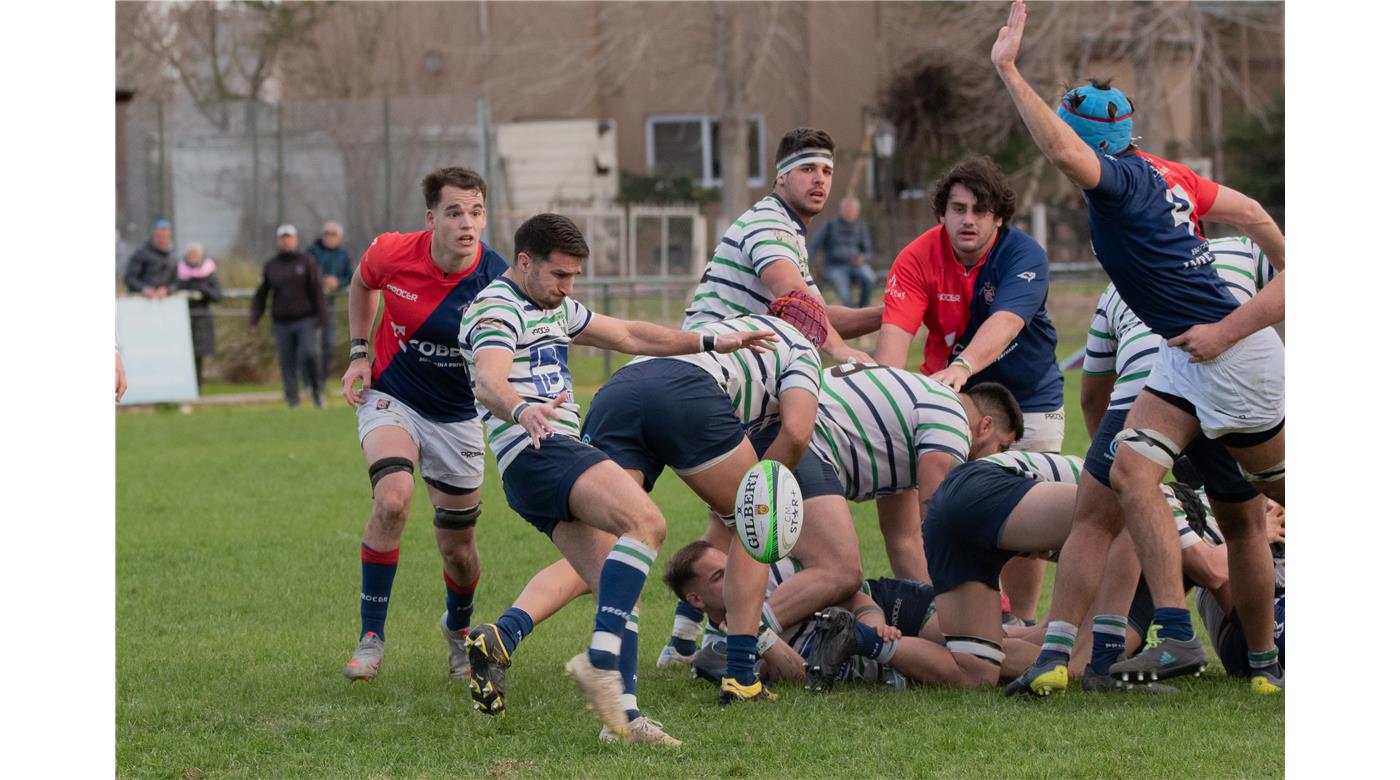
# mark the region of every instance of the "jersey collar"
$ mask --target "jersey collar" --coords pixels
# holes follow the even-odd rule
[[[775,193],[770,193],[770,197],[777,201],[785,209],[796,228],[799,234],[805,237],[807,234],[806,226],[804,221],[797,212],[790,207],[781,197]]]

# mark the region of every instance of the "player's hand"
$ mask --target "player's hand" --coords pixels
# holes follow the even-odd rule
[[[963,365],[954,365],[946,368],[932,376],[933,379],[947,386],[956,392],[960,391],[971,375]]]
[[[1230,336],[1220,322],[1195,325],[1183,333],[1167,341],[1168,346],[1180,348],[1192,356],[1191,363],[1198,363],[1213,360],[1236,343],[1237,339]]]
[[[142,296],[148,299],[152,299],[156,297],[156,293],[155,288],[149,287],[144,287],[141,292]]]
[[[115,378],[115,400],[119,403],[127,389],[127,382],[122,361],[119,353],[116,353]]]
[[[847,346],[842,346],[833,348],[826,353],[836,362],[839,363],[876,364],[875,360],[863,351]]]
[[[570,393],[566,390],[546,403],[538,404],[530,404],[520,413],[519,423],[530,436],[533,447],[539,449],[543,440],[552,435],[554,431],[549,421],[560,417],[559,407],[568,400]]]
[[[1284,507],[1270,499],[1266,499],[1266,513],[1267,535],[1270,544],[1285,544],[1285,516]]]
[[[776,344],[772,340],[776,335],[773,331],[765,331],[748,332],[723,334],[716,337],[714,352],[723,354],[735,352],[743,348],[747,348],[755,352],[764,352],[773,350]]]
[[[881,640],[886,642],[902,638],[902,633],[897,627],[882,624],[874,627],[875,631]]]
[[[371,368],[368,358],[358,358],[351,361],[342,378],[342,393],[347,403],[353,407],[366,402],[361,392],[370,388]],[[358,383],[360,386],[359,390],[354,386]]]
[[[1001,28],[991,52],[991,58],[995,67],[1000,70],[1014,66],[1022,40],[1026,16],[1026,9],[1024,3],[1020,0],[1016,0],[1011,5],[1006,25]]]

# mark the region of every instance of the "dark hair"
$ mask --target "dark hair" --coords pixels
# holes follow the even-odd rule
[[[521,224],[515,234],[515,257],[523,252],[535,260],[547,260],[551,253],[557,251],[574,257],[587,258],[590,253],[588,245],[577,225],[565,216],[552,213],[542,213],[531,217]]]
[[[702,539],[686,545],[676,552],[668,562],[663,579],[681,601],[686,601],[686,595],[685,586],[695,577],[694,566],[701,556],[709,549],[714,549],[710,543]]]
[[[1015,433],[1015,440],[1019,441],[1024,435],[1024,420],[1019,404],[1008,388],[998,382],[983,382],[969,388],[965,387],[963,392],[972,398],[978,410],[984,415],[993,417],[997,424]]]
[[[835,151],[835,145],[830,135],[822,130],[804,127],[800,127],[789,131],[783,136],[777,148],[775,159],[775,164],[794,153],[803,149],[814,147]]]
[[[465,190],[476,190],[484,197],[486,193],[486,186],[483,178],[475,171],[458,166],[450,166],[433,171],[423,178],[421,186],[428,209],[434,209],[439,204],[443,187],[449,185]]]
[[[945,214],[951,189],[954,184],[961,184],[969,189],[976,199],[975,208],[989,212],[1009,223],[1016,210],[1016,193],[1010,186],[1003,172],[991,159],[983,155],[971,155],[962,159],[937,182],[932,201],[935,214],[940,217]]]

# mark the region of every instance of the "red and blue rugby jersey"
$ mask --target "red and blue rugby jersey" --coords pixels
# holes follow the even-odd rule
[[[459,274],[446,274],[432,262],[429,249],[433,232],[426,230],[409,234],[385,233],[377,237],[362,257],[358,271],[366,287],[381,290],[385,311],[375,335],[371,385],[376,390],[389,394],[428,419],[439,422],[454,422],[477,417],[470,379],[457,340],[462,314],[484,287],[509,268],[507,261],[485,244],[480,244],[474,263]]]
[[[1210,211],[1219,192],[1219,185],[1196,174],[1186,166],[1139,152],[1131,152],[1116,156],[1099,153],[1101,177],[1097,187],[1084,192],[1089,209],[1091,240],[1095,255],[1128,306],[1153,332],[1170,339],[1197,324],[1218,322],[1239,305],[1212,266],[1213,254],[1199,227],[1199,216]]]

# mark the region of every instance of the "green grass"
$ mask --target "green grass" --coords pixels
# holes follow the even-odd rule
[[[593,610],[584,599],[538,628],[518,651],[509,675],[509,715],[493,720],[472,711],[464,683],[447,678],[445,648],[436,624],[443,607],[443,588],[426,497],[420,487],[405,536],[390,616],[384,672],[374,684],[350,684],[339,675],[358,632],[359,538],[369,507],[369,488],[350,410],[337,401],[324,410],[269,404],[117,415],[117,772],[120,777],[706,777],[768,775],[791,777],[951,777],[1280,776],[1283,772],[1283,701],[1251,697],[1242,682],[1224,679],[1217,665],[1173,699],[1131,700],[1072,695],[1052,701],[1005,700],[997,691],[877,690],[849,687],[824,697],[781,683],[776,704],[720,709],[713,688],[652,664],[670,629],[673,601],[656,575],[643,593],[640,691],[643,708],[687,744],[677,751],[600,744],[598,727],[561,667],[588,642]],[[479,536],[483,573],[477,604],[477,619],[494,619],[538,569],[557,559],[552,544],[507,509],[497,478],[487,478]],[[671,528],[659,562],[704,529],[704,507],[668,472],[653,493]],[[867,577],[889,574],[872,505],[853,505]],[[1068,452],[1082,452],[1086,443],[1077,409],[1077,372],[1066,381]],[[602,379],[601,362],[580,354],[574,368],[582,397]],[[1068,354],[1080,337],[1061,335]]]

